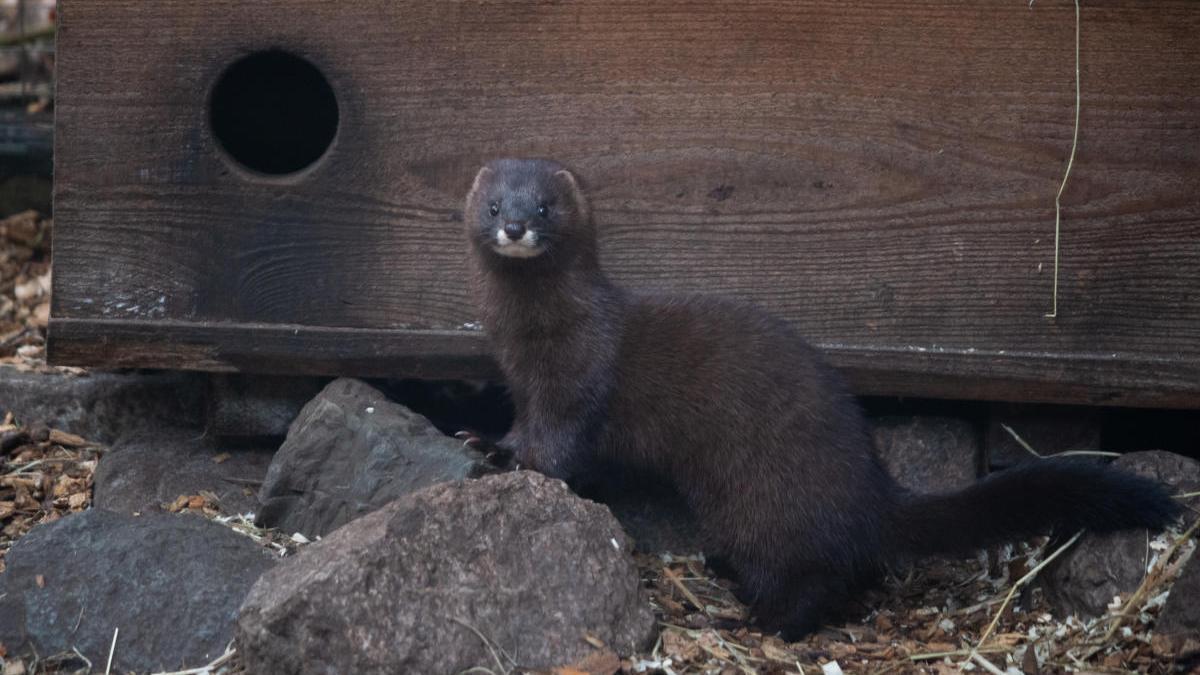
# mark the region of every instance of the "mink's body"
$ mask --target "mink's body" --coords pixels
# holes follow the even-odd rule
[[[1108,530],[1166,524],[1178,508],[1157,484],[1090,463],[1052,460],[994,475],[963,491],[946,495],[913,495],[895,484],[877,459],[863,415],[840,377],[789,325],[750,305],[707,296],[637,295],[612,286],[598,265],[595,232],[586,200],[574,177],[559,164],[541,160],[499,160],[480,170],[464,213],[477,279],[480,312],[513,396],[517,417],[512,431],[499,443],[521,465],[567,481],[584,479],[599,466],[611,463],[671,480],[699,519],[707,548],[734,571],[760,623],[793,638],[815,629],[825,613],[840,606],[856,589],[875,580],[887,562],[903,556],[962,551],[1055,528]]]

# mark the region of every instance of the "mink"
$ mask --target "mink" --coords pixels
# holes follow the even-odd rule
[[[895,561],[942,553],[963,553],[998,542],[1044,533],[1164,527],[1181,509],[1160,484],[1088,460],[1048,459],[995,473],[960,491],[920,495],[898,486],[879,461],[862,410],[837,371],[787,323],[750,304],[710,295],[635,293],[612,284],[599,265],[596,225],[577,177],[561,163],[537,159],[503,159],[481,168],[466,200],[464,216],[479,312],[512,396],[516,415],[512,429],[495,446],[515,464],[572,483],[608,466],[665,478],[679,491],[700,524],[706,552],[734,574],[759,626],[794,640],[815,629]]]

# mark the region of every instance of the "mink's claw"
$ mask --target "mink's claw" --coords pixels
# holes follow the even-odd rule
[[[512,468],[513,452],[469,430],[462,430],[453,435],[463,441],[463,446],[483,454],[486,461],[496,467],[505,469]]]
[[[462,430],[455,433],[454,437],[463,441],[464,447],[476,450],[483,451],[483,448],[490,443],[484,438],[474,432],[467,430]]]
[[[498,467],[507,468],[515,468],[512,464],[513,458],[513,454],[510,450],[494,445],[485,453],[485,459],[490,463]]]

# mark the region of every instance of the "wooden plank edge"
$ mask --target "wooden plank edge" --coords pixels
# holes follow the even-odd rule
[[[149,368],[304,375],[347,375],[368,377],[467,378],[499,379],[500,375],[483,333],[463,330],[357,329],[295,325],[51,318],[47,353],[51,364],[101,368]],[[817,345],[847,377],[855,394],[864,395],[1170,408],[1200,408],[1200,362],[1129,354],[1055,353],[1008,351],[989,352],[919,347],[898,348],[830,343]]]

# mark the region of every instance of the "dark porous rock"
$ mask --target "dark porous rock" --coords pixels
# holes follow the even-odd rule
[[[979,435],[974,425],[964,420],[952,418],[917,416],[913,417],[885,417],[874,420],[873,436],[881,458],[889,473],[904,487],[917,492],[933,492],[957,490],[973,483],[978,476],[980,450]]]
[[[1155,626],[1153,639],[1156,651],[1180,655],[1191,654],[1193,659],[1200,655],[1200,558],[1193,553],[1192,559],[1188,562],[1180,576],[1172,588]]]
[[[358,380],[343,378],[330,383],[304,408],[289,429],[286,440],[275,455],[258,496],[262,505],[258,520],[263,525],[316,538],[403,495],[437,483],[478,475],[488,470],[480,454],[463,447],[463,442],[440,433],[426,418],[388,400],[381,392]]]
[[[252,540],[198,516],[155,514],[135,518],[97,508],[38,527],[17,542],[7,556],[7,570],[0,578],[7,593],[0,602],[0,638],[11,655],[53,655],[77,649],[103,670],[115,630],[119,629],[113,672],[155,672],[205,664],[222,654],[231,638],[238,607],[256,578],[274,564],[271,556]]]
[[[169,430],[133,436],[117,443],[99,462],[95,475],[95,505],[101,508],[131,514],[159,510],[182,495],[195,495],[204,490],[217,496],[221,513],[229,514],[258,511],[257,490],[263,482],[274,451],[241,448],[224,451],[206,439],[202,432],[190,430]]]
[[[1085,617],[1100,616],[1118,594],[1133,592],[1143,580],[1149,558],[1147,530],[1129,530],[1105,535],[1086,535],[1072,550],[1068,551],[1042,573],[1041,582],[1046,598],[1059,615],[1074,614]],[[1165,483],[1173,492],[1188,492],[1200,490],[1200,462],[1176,454],[1160,451],[1148,451],[1127,454],[1117,459],[1112,466]]]
[[[327,383],[327,378],[298,376],[280,376],[238,373],[234,374],[215,374],[210,377],[210,382],[207,433],[223,440],[239,439],[248,440],[271,438],[278,444],[278,439],[285,436],[289,427],[302,409]]]
[[[205,388],[202,375],[170,372],[131,374],[92,372],[77,374],[62,372],[41,373],[20,371],[7,367],[0,367],[0,415],[10,410],[18,421],[27,425],[44,425],[73,433],[93,441],[109,444],[130,433],[167,427],[189,427],[198,429],[203,426],[203,396]]]
[[[1049,455],[1067,452],[1094,451],[1100,450],[1101,421],[1099,409],[1089,407],[1017,404],[997,404],[992,407],[986,438],[986,450],[989,468],[996,470],[1039,459],[1021,445],[1005,428],[1009,428],[1040,455]]]
[[[597,638],[619,653],[630,654],[648,644],[656,625],[629,551],[630,543],[606,507],[574,496],[564,484],[535,473],[520,471],[437,485],[402,498],[343,527],[283,562],[257,582],[244,603],[238,620],[237,644],[249,673],[458,673],[477,666],[505,673],[513,666],[542,669],[576,662],[594,650],[585,637]]]

